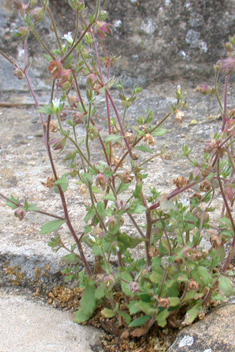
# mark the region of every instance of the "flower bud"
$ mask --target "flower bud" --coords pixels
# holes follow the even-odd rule
[[[113,275],[106,275],[108,276],[104,276],[103,281],[107,286],[108,287],[112,286],[114,283],[114,279]]]
[[[73,115],[73,122],[77,124],[77,125],[83,123],[83,118],[85,114],[79,112],[75,112]]]
[[[77,107],[77,103],[79,102],[79,99],[77,95],[69,95],[68,97],[67,95],[68,102],[70,106],[70,107],[75,108],[73,107]]]
[[[111,34],[112,32],[111,27],[110,29],[111,25],[112,24],[107,23],[103,21],[96,21],[97,33],[97,34],[101,39],[105,39],[107,35],[107,34]]]
[[[29,11],[30,16],[31,16],[35,23],[41,22],[45,16],[45,9],[41,7],[37,7]]]
[[[195,90],[195,92],[199,92],[206,95],[209,94],[211,94],[213,92],[213,88],[207,84],[201,84],[201,85],[196,87]]]
[[[126,201],[122,200],[118,200],[116,203],[116,205],[119,211],[124,211],[126,207]]]
[[[117,218],[113,216],[111,217],[109,218],[111,219],[109,219],[107,224],[110,231],[114,230],[119,224]]]
[[[204,152],[206,153],[210,153],[214,151],[214,150],[218,148],[221,142],[221,140],[220,139],[214,140],[216,139],[211,139],[213,140],[210,140],[205,143]]]
[[[136,282],[131,282],[129,285],[129,287],[130,291],[134,293],[138,293],[140,290],[139,284]]]
[[[50,143],[53,147],[54,150],[62,150],[65,146],[66,142],[66,138],[61,139],[57,138],[54,138]]]
[[[234,185],[232,185],[229,184],[224,188],[224,192],[227,198],[231,203],[232,204],[233,204],[235,197],[235,190]]]
[[[16,67],[13,69],[13,73],[18,79],[22,80],[24,77],[24,73],[20,68]]]
[[[235,58],[233,57],[229,57],[223,60],[218,61],[217,64],[217,65],[220,64],[220,69],[225,76],[227,76],[233,73],[235,68]]]
[[[98,174],[96,178],[96,181],[95,182],[97,187],[101,187],[103,191],[104,189],[105,191],[105,189],[108,183],[108,178],[103,174]]]
[[[14,215],[18,218],[20,219],[18,220],[22,221],[24,218],[26,214],[26,213],[20,206],[19,209],[18,207],[14,213]]]
[[[98,128],[97,126],[91,126],[87,131],[88,134],[91,140],[94,140],[98,138],[99,137],[99,133],[102,128]]]
[[[30,31],[30,27],[22,26],[24,27],[20,27],[16,30],[18,31],[14,34],[14,37],[18,38],[19,37],[23,38],[24,39],[28,36]]]

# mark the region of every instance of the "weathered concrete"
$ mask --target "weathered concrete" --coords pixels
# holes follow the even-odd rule
[[[223,307],[217,309],[211,314],[207,315],[205,319],[189,327],[182,330],[178,335],[176,340],[173,344],[168,350],[168,352],[189,352],[193,351],[198,352],[235,352],[235,342],[234,338],[235,334],[235,305],[228,304]]]
[[[99,339],[99,331],[91,327],[80,326],[72,321],[72,316],[70,313],[57,310],[38,302],[28,300],[21,296],[7,295],[0,292],[0,330],[1,332],[0,347],[1,352],[87,352],[98,351]]]
[[[117,0],[108,2],[109,18],[106,20],[112,24],[113,35],[107,37],[106,41],[109,53],[117,57],[121,55],[121,59],[117,61],[114,73],[124,81],[125,86],[131,86],[137,84],[144,86],[168,80],[187,79],[196,83],[213,75],[213,64],[224,55],[222,44],[228,40],[229,35],[234,35],[235,16],[234,18],[235,0],[202,0],[198,1],[182,0]],[[20,40],[12,39],[13,32],[21,23],[16,11],[12,7],[13,0],[0,0],[0,48],[21,62],[22,58],[22,48]],[[46,87],[44,79],[49,76],[46,70],[46,61],[42,56],[43,49],[33,36],[29,39],[29,50],[33,57],[32,61],[33,75],[37,89],[42,89]],[[50,0],[51,8],[57,22],[60,36],[74,29],[75,16],[66,0]],[[23,82],[17,82],[17,86],[9,79],[12,74],[11,67],[0,58],[1,72],[6,78],[0,85],[0,90],[25,89]],[[37,25],[41,34],[51,48],[55,48],[55,36],[50,31],[50,21],[47,17],[43,22]],[[95,0],[86,1],[90,10],[94,8]],[[44,65],[44,71],[40,70]]]

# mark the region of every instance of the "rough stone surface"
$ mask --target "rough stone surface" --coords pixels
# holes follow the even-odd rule
[[[215,310],[210,314],[203,320],[196,323],[192,326],[184,329],[178,334],[177,338],[173,344],[168,350],[168,352],[188,352],[192,351],[199,352],[235,352],[235,342],[234,338],[235,332],[235,305],[231,305],[229,304]]]
[[[125,85],[138,84],[144,86],[167,80],[186,79],[197,82],[213,75],[212,64],[225,55],[222,44],[228,40],[229,35],[234,35],[235,16],[234,18],[235,0],[202,0],[198,1],[182,0],[118,0],[116,1],[108,1],[108,8],[109,16],[107,20],[113,25],[113,35],[107,37],[106,41],[110,54],[122,58],[117,63],[115,71],[116,75],[123,79]],[[17,27],[21,25],[16,11],[12,7],[13,0],[0,0],[0,48],[21,62],[22,58],[22,49],[20,41],[11,37]],[[34,38],[30,36],[29,45],[29,50],[33,57],[32,62],[32,75],[38,90],[46,87],[45,78],[49,76],[46,70],[46,60],[42,61],[42,48]],[[50,0],[51,8],[56,20],[61,37],[66,33],[73,31],[75,18],[66,0]],[[23,82],[17,82],[17,86],[13,85],[9,78],[12,74],[10,65],[0,58],[1,73],[7,74],[7,79],[0,84],[1,90],[25,89]],[[51,48],[55,47],[55,37],[49,30],[50,22],[47,17],[43,22],[37,25],[43,37]],[[85,1],[90,9],[94,8],[95,0]],[[44,65],[44,72],[40,71]]]
[[[97,351],[96,345],[99,345],[99,331],[91,327],[86,327],[73,323],[72,316],[70,313],[57,310],[38,302],[28,300],[21,296],[7,295],[0,292],[0,329],[1,333],[0,346],[0,352],[75,352],[88,352]]]

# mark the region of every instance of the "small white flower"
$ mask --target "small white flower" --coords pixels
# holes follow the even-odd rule
[[[96,242],[96,238],[93,236],[89,234],[89,236],[88,236],[90,240],[94,243]]]
[[[74,43],[73,42],[72,32],[69,32],[63,36],[62,39],[68,40],[66,41],[70,44]]]
[[[60,99],[56,98],[55,97],[52,101],[52,105],[54,109],[58,109],[60,106],[60,102],[61,104]]]

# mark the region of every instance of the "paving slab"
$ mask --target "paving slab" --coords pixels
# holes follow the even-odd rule
[[[22,296],[9,295],[0,292],[0,352],[94,352],[101,351],[99,337],[100,331],[92,327],[86,326],[82,326],[73,322],[73,318],[71,313],[61,311],[46,305],[39,301],[31,301]]]

